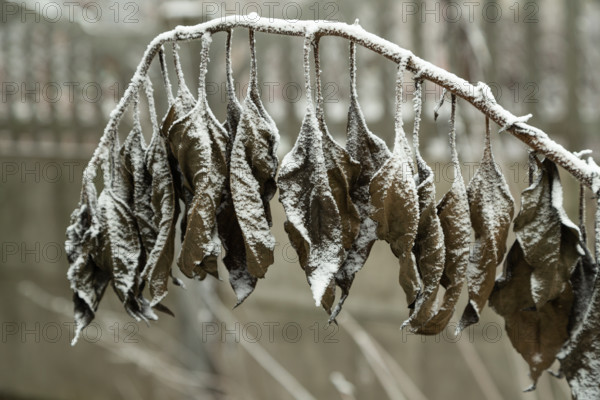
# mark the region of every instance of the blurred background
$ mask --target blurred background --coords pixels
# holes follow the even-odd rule
[[[467,299],[462,297],[450,327],[438,336],[420,337],[398,330],[409,313],[397,280],[398,263],[385,243],[377,243],[367,264],[358,275],[337,326],[327,326],[327,315],[314,305],[305,277],[283,229],[284,215],[279,201],[273,199],[276,262],[243,305],[232,310],[235,300],[223,269],[223,281],[187,282],[187,290],[172,286],[165,302],[176,314],[175,318],[164,315],[149,327],[129,319],[111,290],[107,291],[94,321],[75,348],[69,345],[73,332],[71,292],[65,275],[68,267],[63,245],[70,213],[78,202],[82,172],[104,129],[109,114],[122,95],[149,41],[157,34],[180,25],[191,25],[228,15],[258,12],[261,16],[289,19],[325,19],[353,23],[357,17],[364,29],[412,50],[415,54],[474,83],[484,80],[491,88],[498,102],[516,115],[533,113],[532,122],[570,150],[600,149],[599,115],[600,2],[588,0],[502,1],[431,1],[353,0],[318,2],[150,1],[0,1],[0,319],[0,399],[489,399],[569,399],[566,381],[543,375],[535,392],[521,393],[530,384],[526,364],[512,348],[503,328],[503,321],[492,311],[485,308],[481,322],[456,337],[451,333]],[[280,158],[291,148],[299,130],[305,103],[302,72],[302,39],[256,33],[262,100],[281,131]],[[395,64],[363,48],[358,49],[358,95],[370,129],[392,145]],[[349,91],[348,42],[338,38],[323,38],[321,48],[326,118],[334,137],[344,144]],[[438,198],[449,188],[452,177],[447,142],[449,106],[445,104],[436,123],[432,111],[442,92],[438,86],[425,84],[421,150],[435,172]],[[458,100],[458,146],[465,182],[472,177],[482,153],[484,118],[477,110]],[[508,134],[493,135],[494,151],[517,202],[527,182],[527,148]],[[225,117],[224,33],[214,35],[207,84],[210,105],[221,120]],[[238,96],[244,98],[249,69],[247,30],[235,30],[232,56]],[[199,43],[184,43],[180,50],[188,87],[197,88]],[[578,184],[561,170],[565,187],[565,205],[572,220],[577,218]],[[160,118],[168,105],[156,62],[151,69]],[[412,129],[412,79],[407,74],[404,116],[406,131]],[[166,49],[172,82],[176,82],[170,48]],[[120,124],[124,136],[131,125],[130,116]],[[146,114],[145,136],[152,134]]]

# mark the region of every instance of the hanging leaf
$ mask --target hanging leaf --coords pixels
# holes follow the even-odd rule
[[[418,330],[434,315],[437,295],[440,281],[444,268],[445,257],[444,236],[442,228],[437,212],[435,196],[434,173],[421,156],[419,150],[419,139],[420,119],[422,104],[422,81],[415,79],[416,90],[414,95],[415,103],[415,116],[413,140],[417,164],[416,182],[419,207],[419,222],[413,250],[423,287],[416,300],[410,316],[401,326],[410,326],[413,331]]]
[[[178,153],[184,131],[188,122],[186,118],[193,109],[196,104],[196,100],[191,93],[186,84],[178,52],[178,44],[173,44],[173,55],[178,83],[177,95],[170,104],[169,110],[164,118],[160,129],[161,133],[167,140],[167,150],[168,160],[171,171],[176,197],[184,203],[184,216],[181,220],[180,226],[181,236],[181,241],[183,241],[187,227],[187,216],[191,207],[193,196],[193,192],[183,184],[184,178],[176,157]]]
[[[567,328],[569,321],[569,314],[573,299],[573,293],[569,284],[556,298],[547,302],[540,308],[536,309],[535,303],[531,295],[531,279],[534,269],[526,260],[519,241],[515,241],[509,252],[505,262],[503,275],[497,282],[489,301],[492,308],[505,319],[505,327],[512,344],[528,363],[530,368],[530,375],[534,383],[528,390],[533,390],[540,375],[551,366],[557,353],[568,338]]]
[[[150,155],[152,164],[148,165],[148,155],[156,151],[156,143],[152,143],[152,148],[146,151],[141,130],[139,110],[139,104],[136,94],[134,120],[134,126],[119,152],[119,157],[115,165],[117,177],[111,184],[114,193],[119,200],[126,205],[128,210],[123,210],[121,206],[117,201],[117,211],[123,215],[122,220],[132,225],[131,230],[137,232],[139,245],[138,265],[134,278],[135,283],[131,292],[136,301],[128,300],[133,308],[140,308],[142,314],[147,314],[154,318],[153,313],[145,310],[151,307],[155,307],[159,310],[172,314],[167,308],[158,303],[166,296],[168,280],[170,274],[173,255],[162,260],[157,268],[156,251],[161,251],[165,245],[163,236],[160,243],[156,244],[158,230],[163,214],[161,209],[153,204],[153,179],[154,171],[161,167],[161,160]],[[143,85],[148,101],[153,129],[153,142],[158,139],[158,126],[151,84],[150,80],[146,79]],[[151,298],[150,302],[143,298],[142,292],[149,277]],[[158,175],[157,179],[168,183],[172,178]],[[134,244],[128,242],[123,244],[131,247],[132,251],[136,248]],[[108,211],[112,200],[104,200]],[[129,214],[133,215],[133,221],[128,220]],[[107,219],[107,225],[115,224]],[[164,159],[162,165],[168,165]],[[160,193],[161,201],[164,193]]]
[[[514,225],[514,230],[522,248],[526,262],[534,268],[531,280],[532,296],[538,308],[542,306],[548,301],[558,297],[568,283],[572,273],[581,255],[576,248],[580,242],[580,235],[579,228],[569,220],[562,206],[562,188],[556,165],[547,158],[542,164],[538,180],[523,193],[524,199],[521,215]]]
[[[143,274],[150,282],[149,287],[153,307],[167,294],[167,285],[174,257],[174,241],[176,229],[176,223],[179,213],[179,204],[176,196],[172,172],[169,165],[165,139],[155,133],[145,154],[145,163],[152,180],[152,189],[151,204],[154,215],[154,223],[157,228],[157,234],[155,243],[149,254]]]
[[[403,126],[401,107],[402,101],[403,75],[408,60],[404,59],[399,65],[396,86],[395,144],[392,155],[375,174],[371,182],[369,190],[371,196],[372,210],[371,218],[377,223],[377,237],[388,242],[394,255],[399,258],[400,267],[399,282],[406,295],[407,303],[412,307],[421,289],[421,282],[412,250],[416,238],[419,220],[419,202],[415,183],[412,174],[412,164],[411,155],[406,153],[407,145]]]
[[[479,167],[469,184],[467,190],[470,208],[470,214],[472,226],[475,233],[475,239],[467,270],[467,278],[469,294],[469,302],[464,311],[457,329],[459,331],[479,321],[480,314],[493,288],[494,284],[496,269],[503,259],[506,252],[506,240],[514,213],[514,202],[507,184],[499,168],[494,159],[491,147],[489,121],[486,117],[486,137],[484,154]]]
[[[141,127],[137,127],[130,132],[121,149],[120,154],[120,161],[123,167],[121,177],[122,180],[127,180],[129,185],[134,188],[128,201],[134,214],[143,246],[144,261],[147,253],[149,253],[154,246],[157,233],[157,229],[154,223],[154,214],[151,203],[152,195],[152,179],[146,168],[145,161],[146,144],[142,134]]]
[[[151,240],[144,240],[143,231],[140,229],[145,258],[145,265],[141,274],[142,281],[149,283],[150,301],[150,306],[173,315],[172,312],[159,303],[166,296],[169,277],[179,286],[183,285],[177,278],[173,277],[171,268],[174,256],[174,237],[176,229],[175,225],[179,214],[179,205],[175,193],[173,171],[170,165],[165,139],[160,130],[157,119],[151,81],[147,77],[144,86],[150,112],[153,131],[151,142],[143,155],[139,153],[141,145],[137,145],[136,153],[130,151],[130,155],[136,155],[126,165],[133,165],[128,168],[138,172],[133,173],[134,187],[134,213],[139,221],[136,210],[140,209],[144,211],[145,218],[142,225],[138,222],[138,226],[150,226],[153,230]],[[138,143],[143,144],[143,139],[140,129]],[[136,204],[143,201],[143,208]],[[170,88],[168,81],[166,87]]]
[[[70,265],[67,275],[71,288],[74,292],[73,298],[76,327],[72,345],[76,343],[83,329],[89,325],[94,318],[96,311],[111,278],[110,272],[102,269],[94,262],[93,256],[98,246],[98,237],[100,226],[98,219],[96,190],[87,170],[85,170],[80,202],[78,206],[71,215],[70,224],[67,229],[65,247],[68,261]]]
[[[307,110],[298,139],[293,150],[284,157],[279,176],[278,184],[280,191],[279,199],[284,208],[287,218],[284,226],[292,244],[298,254],[300,263],[305,271],[312,289],[315,302],[319,305],[325,292],[344,259],[344,251],[341,239],[341,219],[327,180],[327,175],[322,148],[322,139],[315,114]]]
[[[585,186],[581,183],[580,188],[579,228],[581,235],[581,241],[580,245],[584,253],[577,264],[570,278],[570,282],[574,293],[574,299],[569,322],[569,333],[571,334],[579,329],[583,322],[587,311],[590,305],[594,290],[595,281],[598,271],[598,267],[588,249],[587,248],[587,236],[585,224],[585,200]]]
[[[317,37],[313,43],[314,51],[316,96],[317,101],[316,114],[320,129],[322,133],[322,145],[329,186],[337,207],[341,220],[341,238],[344,251],[344,259],[351,248],[359,232],[360,226],[360,216],[357,209],[352,200],[351,193],[355,187],[361,168],[360,164],[352,158],[348,152],[334,140],[327,127],[324,116],[324,100],[322,92],[319,47],[319,41]],[[331,280],[327,288],[321,304],[327,313],[331,314],[331,308],[335,299],[335,280]]]
[[[175,183],[178,172],[170,162],[168,147],[163,129],[158,130],[156,126],[151,141],[144,155],[144,164],[151,183],[150,203],[153,215],[153,223],[156,228],[156,239],[147,257],[146,265],[141,277],[148,280],[152,306],[156,306],[167,294],[168,279],[171,275],[171,268],[174,257],[174,241],[178,216],[180,212]],[[174,278],[175,283],[179,281]]]
[[[335,276],[335,282],[341,289],[342,293],[340,299],[331,314],[330,321],[334,320],[341,310],[346,299],[356,274],[364,265],[377,238],[376,223],[371,219],[370,214],[372,205],[369,190],[370,183],[374,175],[389,158],[391,154],[384,141],[370,132],[366,124],[363,114],[359,105],[356,87],[356,45],[352,42],[350,46],[350,65],[351,87],[350,105],[348,113],[347,138],[347,151],[351,158],[358,161],[361,166],[360,173],[350,194],[352,202],[356,207],[360,216],[360,225],[358,234],[347,254],[345,262]]]
[[[600,387],[598,383],[600,379],[600,344],[598,340],[598,332],[600,332],[600,280],[597,275],[590,274],[587,278],[593,287],[591,296],[586,309],[579,309],[577,320],[582,321],[577,325],[570,324],[573,329],[569,340],[557,357],[561,365],[560,370],[566,377],[575,400],[595,399],[600,397]],[[598,271],[599,266],[598,261],[600,254],[600,200],[598,200],[596,215],[596,259],[595,266],[590,266],[595,263],[587,253],[582,259],[586,271],[594,270]],[[576,295],[588,292],[579,288],[575,288]],[[576,298],[574,306],[578,304],[584,304],[581,300]]]
[[[576,266],[570,279],[570,283],[574,293],[574,299],[572,308],[570,313],[569,326],[569,333],[575,332],[582,324],[585,318],[586,313],[591,303],[594,291],[594,286],[598,270],[598,266],[594,261],[592,256],[583,242],[580,247],[584,250],[584,254],[580,259]]]
[[[208,51],[211,40],[210,33],[204,33],[202,41],[203,46],[201,57],[199,99],[194,108],[182,119],[180,124],[176,124],[169,130],[169,138],[172,148],[177,149],[176,157],[182,173],[184,188],[194,195],[186,215],[187,225],[178,262],[179,267],[186,276],[204,279],[207,273],[218,278],[217,258],[220,253],[220,241],[218,237],[216,223],[216,213],[219,208],[227,174],[226,148],[227,144],[227,133],[211,111],[206,98],[205,82],[208,60]]]
[[[504,275],[497,283],[490,300],[490,305],[505,318],[507,331],[513,345],[523,356],[530,366],[531,376],[535,383],[543,371],[551,366],[558,352],[566,341],[569,334],[570,314],[574,300],[574,294],[568,278],[560,286],[560,292],[541,304],[536,301],[536,297],[541,291],[536,291],[535,286],[539,284],[546,285],[535,278],[538,259],[532,257],[541,257],[543,251],[555,251],[548,248],[548,242],[553,243],[563,255],[556,258],[566,259],[565,255],[577,254],[575,261],[578,262],[579,230],[566,216],[562,207],[562,190],[556,167],[548,158],[540,166],[540,171],[536,171],[537,158],[531,154],[530,163],[531,185],[523,191],[521,210],[514,222],[514,229],[517,239],[506,262]]]
[[[456,97],[453,93],[452,98],[450,144],[454,174],[454,178],[451,189],[444,196],[437,206],[437,211],[443,232],[445,252],[445,258],[443,272],[440,282],[445,289],[445,291],[441,305],[434,316],[415,331],[422,334],[434,335],[443,332],[454,312],[456,304],[459,299],[466,273],[469,258],[470,240],[470,229],[471,225],[469,213],[469,207],[466,189],[461,175],[460,166],[456,149],[455,136],[455,121]]]
[[[96,263],[112,271],[112,285],[130,315],[138,320],[157,319],[148,302],[142,295],[144,282],[141,276],[146,262],[146,255],[134,210],[136,205],[135,201],[146,202],[145,198],[135,197],[140,195],[140,187],[146,183],[139,180],[140,176],[134,176],[131,162],[137,165],[139,171],[144,171],[143,159],[140,154],[128,154],[126,144],[119,148],[118,138],[115,132],[109,157],[110,166],[113,170],[106,185],[98,199],[99,219],[102,233],[101,238],[102,251],[97,253]],[[136,93],[134,100],[134,126],[128,137],[130,141],[141,138],[141,130],[139,100],[139,93]],[[147,189],[142,186],[143,192]],[[138,193],[135,192],[138,185]],[[140,156],[139,160],[134,158]]]
[[[239,224],[243,234],[246,256],[247,269],[252,276],[258,278],[263,278],[268,268],[274,261],[274,253],[275,239],[269,230],[272,224],[270,207],[269,203],[277,189],[275,178],[277,171],[278,161],[276,153],[279,139],[279,135],[275,124],[264,108],[261,101],[258,86],[254,34],[251,29],[250,34],[251,62],[251,73],[247,96],[245,100],[236,133],[231,156],[231,175],[230,179],[232,199]]]
[[[99,219],[102,228],[100,238],[100,250],[94,258],[95,263],[103,268],[111,271],[113,288],[124,305],[127,312],[137,320],[157,319],[145,300],[141,299],[141,292],[139,274],[141,251],[141,245],[134,216],[127,204],[121,198],[116,195],[117,191],[106,187],[101,193],[98,199]]]
[[[316,304],[321,304],[327,290],[326,304],[332,302],[330,296],[332,279],[344,261],[345,255],[342,236],[342,218],[329,183],[328,168],[324,153],[323,134],[313,108],[310,91],[310,73],[309,69],[310,35],[305,38],[304,53],[307,105],[306,112],[298,138],[292,151],[285,156],[280,171],[278,183],[280,193],[279,200],[283,205],[287,218],[284,226],[292,245],[298,254],[300,263],[307,276]]]
[[[246,252],[243,235],[235,211],[231,194],[230,180],[231,174],[231,153],[237,129],[242,112],[242,108],[235,94],[231,61],[231,46],[232,32],[228,31],[226,50],[227,96],[228,94],[227,119],[223,127],[228,131],[229,138],[227,150],[228,170],[221,205],[217,212],[217,223],[219,235],[226,253],[223,261],[229,273],[229,281],[236,295],[237,301],[236,306],[242,303],[252,292],[256,285],[257,279],[249,273],[246,263]]]

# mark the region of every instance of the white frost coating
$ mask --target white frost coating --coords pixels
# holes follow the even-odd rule
[[[475,87],[474,89],[475,95],[475,100],[478,101],[488,101],[492,103],[497,103],[495,98],[491,89],[486,83],[479,81]]]
[[[600,196],[600,169],[592,157],[589,157],[587,161],[591,171],[592,171],[593,176],[592,181],[592,192]],[[599,170],[599,171],[595,172],[594,173],[595,170]]]
[[[512,118],[506,122],[498,132],[499,133],[501,133],[514,126],[518,123],[525,123],[533,116],[531,113],[526,115]]]
[[[285,156],[280,171],[278,184],[280,192],[279,199],[284,208],[289,223],[300,235],[305,243],[300,243],[290,235],[295,247],[305,245],[306,259],[301,263],[306,273],[316,305],[321,305],[323,297],[345,257],[342,241],[342,223],[335,199],[329,186],[324,139],[328,132],[322,131],[312,100],[310,82],[310,48],[314,38],[307,33],[304,43],[304,61],[306,104],[306,113],[303,120],[300,133],[292,151]],[[318,222],[322,229],[309,232],[306,227]],[[315,56],[315,66],[319,57]]]

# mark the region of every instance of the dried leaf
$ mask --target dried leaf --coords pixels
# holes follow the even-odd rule
[[[486,117],[486,140],[484,154],[479,167],[469,184],[467,190],[470,208],[470,214],[472,226],[475,233],[475,239],[467,270],[467,278],[469,294],[469,301],[460,320],[457,332],[479,321],[479,316],[493,289],[496,269],[504,257],[506,250],[506,240],[514,213],[514,202],[507,184],[492,154],[490,136],[489,121]]]
[[[541,307],[536,309],[535,303],[531,295],[531,279],[534,269],[526,260],[519,241],[515,241],[505,261],[503,276],[497,281],[489,301],[492,308],[505,319],[505,327],[512,344],[529,364],[531,377],[534,382],[530,390],[535,389],[535,383],[541,374],[552,365],[558,352],[568,338],[569,313],[573,302],[573,294],[570,285],[566,285],[563,291],[555,298],[547,302]],[[518,215],[517,220],[521,218],[522,214]]]
[[[335,201],[341,220],[342,227],[341,234],[342,245],[344,250],[344,259],[351,248],[360,230],[360,216],[357,209],[352,200],[351,193],[359,176],[361,167],[359,163],[352,158],[347,151],[334,140],[327,127],[324,116],[324,100],[322,92],[319,47],[319,41],[317,37],[313,44],[314,50],[316,93],[317,103],[316,114],[322,134],[323,153],[328,177],[328,183]],[[327,313],[331,314],[331,308],[335,299],[335,280],[331,280],[327,288],[321,304]]]
[[[469,207],[466,189],[461,174],[455,142],[455,125],[454,121],[455,115],[456,97],[452,94],[452,103],[450,143],[454,173],[454,178],[452,186],[437,205],[437,210],[444,236],[445,258],[443,272],[440,282],[445,289],[442,303],[436,314],[423,325],[416,330],[416,333],[434,335],[440,333],[447,325],[455,310],[455,306],[458,301],[466,274],[469,256],[470,242],[470,222]]]
[[[279,199],[284,208],[287,218],[284,225],[293,246],[298,253],[300,264],[305,271],[317,305],[319,305],[334,275],[342,264],[345,256],[341,237],[342,233],[341,218],[331,190],[329,186],[322,146],[322,134],[318,126],[318,122],[314,113],[309,110],[305,116],[300,133],[293,150],[284,157],[279,176],[278,184],[280,192]]]
[[[172,169],[169,164],[166,141],[162,135],[154,134],[145,154],[145,163],[148,173],[151,178],[151,205],[154,217],[153,223],[157,228],[157,233],[155,243],[148,255],[145,267],[142,276],[148,280],[152,306],[156,306],[166,294],[168,281],[174,257],[174,243],[177,221],[179,213],[179,204],[176,194]]]
[[[122,165],[121,171],[124,171],[121,175],[121,180],[128,180],[133,189],[128,201],[134,214],[136,222],[142,242],[144,256],[151,251],[154,246],[157,233],[157,229],[154,223],[154,214],[151,203],[152,195],[152,178],[148,172],[145,162],[146,145],[142,134],[141,127],[136,126],[129,134],[120,151],[120,161]]]
[[[356,186],[356,182],[360,173],[361,167],[348,153],[343,147],[336,143],[324,124],[323,125],[323,150],[329,186],[341,219],[341,239],[344,252],[344,261],[347,257],[347,252],[351,250],[352,246],[358,235],[360,227],[360,216],[356,207],[353,203],[351,196],[351,189]],[[331,308],[335,299],[335,280],[330,282],[321,306],[331,315]],[[339,264],[338,271],[342,266],[344,264]]]
[[[193,192],[183,184],[184,178],[176,157],[187,120],[185,117],[192,111],[196,104],[196,100],[186,85],[178,53],[178,45],[174,43],[173,50],[173,54],[178,81],[178,88],[177,95],[172,102],[168,112],[164,118],[160,130],[162,135],[168,140],[167,153],[175,190],[176,197],[184,203],[184,218],[181,219],[180,227],[181,235],[181,241],[183,242],[187,226],[187,216],[191,207],[193,196]]]
[[[157,319],[145,300],[141,299],[141,281],[139,275],[142,249],[139,234],[133,213],[126,202],[116,194],[123,189],[116,189],[122,182],[114,181],[113,188],[105,187],[98,199],[99,221],[102,228],[100,236],[100,248],[94,257],[94,262],[102,268],[111,271],[113,287],[128,313],[137,320]]]
[[[592,274],[591,270],[598,271],[599,265],[593,261],[587,252],[582,259],[589,284],[593,286],[591,298],[587,289],[574,287],[576,298],[574,304],[573,312],[577,312],[576,320],[582,321],[576,326],[570,320],[570,325],[573,329],[569,340],[557,357],[561,365],[560,370],[566,377],[575,400],[596,399],[600,397],[600,387],[598,383],[600,379],[600,343],[597,338],[600,331],[600,281],[597,274]],[[600,201],[597,210],[597,221],[600,221]],[[600,232],[597,225],[596,239],[600,241]],[[588,300],[588,307],[581,307],[585,300]]]
[[[279,199],[284,208],[287,218],[284,226],[292,244],[299,256],[299,261],[307,276],[316,304],[322,304],[327,310],[327,305],[332,303],[331,297],[333,278],[345,259],[344,236],[341,213],[337,205],[333,187],[341,183],[334,181],[330,182],[330,178],[343,179],[343,166],[339,164],[345,160],[336,159],[331,147],[324,144],[327,133],[321,131],[319,122],[313,108],[310,91],[310,76],[309,65],[310,37],[306,37],[304,50],[307,108],[299,136],[292,151],[285,156],[280,171],[278,184],[280,192]],[[337,187],[337,196],[342,193],[341,187]],[[330,158],[326,159],[326,150]]]
[[[514,222],[514,229],[517,239],[505,264],[504,276],[498,280],[489,304],[505,318],[507,330],[512,343],[530,365],[531,376],[535,383],[542,372],[552,364],[557,354],[568,338],[569,334],[569,326],[572,322],[570,315],[574,301],[574,292],[569,282],[570,270],[564,282],[557,284],[553,276],[550,280],[550,285],[560,286],[560,291],[544,302],[539,302],[539,294],[545,291],[535,291],[535,286],[539,284],[546,286],[548,282],[540,282],[535,275],[542,266],[538,264],[539,258],[545,256],[544,252],[562,253],[555,257],[556,261],[569,258],[564,255],[576,255],[575,264],[579,258],[580,237],[579,230],[568,218],[562,208],[562,190],[556,167],[549,159],[540,164],[541,170],[536,172],[537,157],[530,155],[530,179],[532,184],[522,192],[521,210]],[[554,273],[561,274],[553,265],[547,263],[546,268],[553,268]],[[556,249],[547,248],[550,242]],[[545,262],[552,262],[550,256]]]
[[[350,194],[352,202],[356,207],[360,216],[360,224],[358,234],[347,254],[345,262],[335,276],[335,281],[342,291],[341,297],[330,317],[330,321],[334,320],[341,310],[342,306],[348,295],[356,273],[363,267],[374,243],[377,238],[376,223],[371,219],[370,214],[372,205],[369,190],[370,183],[374,175],[389,158],[391,154],[384,141],[370,132],[367,126],[358,102],[355,79],[356,70],[355,57],[355,45],[352,41],[350,49],[351,96],[348,114],[347,137],[347,151],[351,158],[358,161],[361,166],[360,173]]]
[[[594,261],[592,256],[583,242],[579,245],[584,250],[584,254],[580,259],[571,275],[570,282],[574,295],[574,299],[573,306],[570,313],[569,328],[570,333],[577,331],[585,319],[586,313],[591,303],[594,291],[594,286],[598,270],[598,266]]]
[[[217,225],[220,239],[226,252],[223,261],[229,273],[229,281],[236,295],[237,301],[236,306],[242,303],[252,292],[256,285],[257,279],[249,273],[246,264],[246,252],[243,235],[235,211],[231,194],[230,179],[226,179],[221,205],[217,213]],[[231,153],[242,111],[242,107],[235,94],[231,64],[231,44],[232,32],[228,31],[226,57],[228,102],[227,109],[227,119],[223,127],[228,131],[229,137],[227,152],[227,159],[231,161]],[[231,165],[229,161],[227,177],[231,177]]]
[[[422,82],[418,78],[415,82],[416,90],[414,95],[415,103],[415,118],[413,139],[417,164],[416,182],[419,207],[419,222],[413,250],[423,287],[416,300],[409,318],[401,326],[410,326],[413,331],[420,329],[435,313],[436,300],[440,281],[444,268],[445,257],[444,234],[437,212],[435,196],[434,173],[421,156],[419,150],[419,139],[420,119],[422,104]]]
[[[168,134],[172,149],[178,150],[174,154],[182,171],[184,188],[194,195],[186,215],[187,225],[178,262],[179,267],[186,276],[204,279],[207,273],[218,278],[217,258],[220,253],[220,241],[218,237],[216,223],[216,213],[221,201],[227,173],[226,149],[228,137],[227,133],[211,111],[207,101],[204,83],[208,60],[208,50],[211,39],[209,33],[205,33],[202,40],[203,44],[199,95],[199,99],[194,108],[179,123],[174,124]]]
[[[587,248],[587,237],[585,217],[586,215],[586,185],[580,183],[579,210],[579,226],[581,241],[580,246],[583,250],[583,254],[576,266],[570,278],[570,282],[574,293],[574,300],[569,322],[569,331],[571,334],[580,328],[583,322],[592,299],[598,267],[592,256]],[[600,250],[600,246],[597,246],[598,250]]]
[[[67,238],[65,244],[66,253],[70,266],[67,274],[71,288],[74,292],[73,296],[76,328],[72,344],[76,343],[82,330],[93,320],[96,311],[111,278],[110,272],[102,269],[94,262],[93,255],[98,246],[98,235],[100,231],[100,225],[97,214],[97,201],[96,190],[92,181],[88,179],[86,171],[82,188],[81,198],[78,206],[71,215],[70,224],[66,232]]]
[[[569,220],[562,206],[562,188],[557,168],[551,160],[545,159],[541,166],[541,170],[535,182],[523,192],[523,201],[522,210],[514,225],[514,230],[528,264],[534,268],[531,280],[532,296],[538,309],[548,301],[556,298],[563,292],[580,257],[577,247],[580,242],[580,235],[579,228]]]
[[[395,129],[396,134],[394,147],[392,155],[375,174],[370,185],[371,202],[373,207],[371,217],[377,224],[377,237],[388,242],[395,256],[399,258],[400,267],[399,282],[406,295],[407,303],[412,307],[421,289],[421,282],[412,250],[415,242],[419,220],[419,202],[415,182],[412,175],[412,160],[406,152],[408,148],[404,131],[402,127],[402,116],[401,111],[403,76],[407,60],[403,60],[398,67],[398,74],[396,84],[396,106]]]
[[[250,36],[251,56],[251,74],[247,97],[244,102],[243,109],[237,128],[231,156],[230,183],[233,203],[239,224],[244,237],[247,268],[250,274],[257,278],[263,278],[268,268],[274,261],[274,253],[275,239],[269,230],[272,224],[271,213],[269,203],[277,189],[275,178],[277,172],[278,160],[276,154],[279,136],[275,123],[267,113],[260,99],[256,68],[256,57],[254,49],[254,36],[252,30]]]
[[[324,117],[324,100],[321,88],[319,47],[318,39],[314,41],[315,66],[315,75],[317,94],[317,117],[320,128],[323,134],[322,139],[323,152],[329,185],[341,217],[342,229],[342,243],[346,253],[350,250],[359,232],[361,219],[357,209],[352,200],[351,193],[355,187],[361,171],[361,165],[351,157],[349,153],[334,140],[326,125]]]

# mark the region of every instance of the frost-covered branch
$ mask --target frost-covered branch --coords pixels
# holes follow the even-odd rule
[[[538,153],[543,155],[571,173],[576,179],[591,188],[594,193],[600,193],[600,168],[593,161],[586,162],[551,139],[545,132],[524,122],[525,118],[516,116],[498,104],[494,98],[488,86],[482,82],[473,85],[461,78],[416,56],[410,51],[364,30],[360,25],[325,21],[291,21],[269,18],[262,18],[255,14],[250,14],[245,16],[235,15],[224,18],[219,18],[193,26],[179,26],[154,38],[148,47],[125,94],[111,114],[110,119],[100,143],[94,154],[86,171],[86,179],[95,177],[97,164],[106,155],[108,142],[125,110],[143,83],[151,62],[164,44],[168,42],[197,40],[206,32],[214,33],[239,28],[248,28],[259,32],[295,36],[304,36],[309,32],[316,37],[333,36],[345,38],[363,46],[395,62],[408,58],[407,69],[423,79],[433,82],[467,101],[501,127],[522,141]]]

